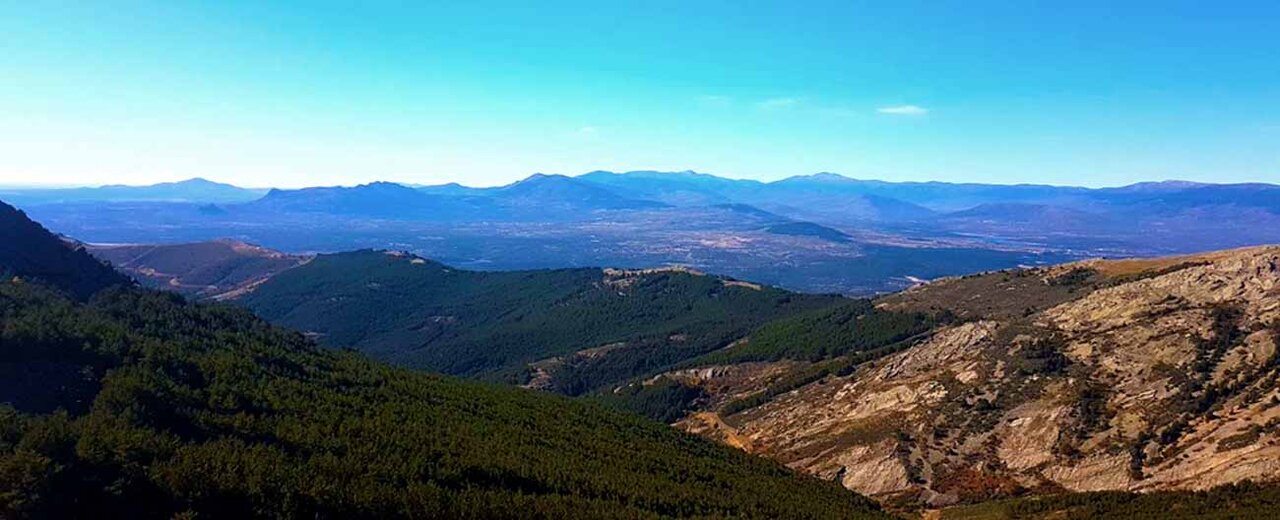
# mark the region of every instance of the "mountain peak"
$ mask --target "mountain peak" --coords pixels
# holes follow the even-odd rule
[[[1141,182],[1117,188],[1117,190],[1139,192],[1149,192],[1178,191],[1206,186],[1206,184],[1191,181],[1179,180],[1163,180],[1165,181]]]
[[[172,184],[186,186],[214,186],[212,185],[224,186],[228,184],[212,181],[202,177],[194,177],[189,179],[178,181]]]
[[[401,184],[388,181],[376,181],[355,186],[355,189],[365,188],[368,189],[411,189]]]
[[[819,172],[814,174],[804,175],[799,175],[786,178],[777,182],[810,182],[833,183],[842,183],[855,181],[856,180],[840,174],[829,172]]]
[[[523,179],[512,183],[511,186],[530,183],[548,182],[567,181],[571,181],[573,178],[560,174],[535,173]]]

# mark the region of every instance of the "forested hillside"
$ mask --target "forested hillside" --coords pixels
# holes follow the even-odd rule
[[[870,502],[831,483],[795,474],[777,465],[621,412],[565,398],[391,368],[355,353],[318,347],[298,333],[269,325],[241,308],[186,303],[180,296],[132,288],[106,289],[82,303],[71,299],[16,270],[14,278],[0,282],[0,433],[0,518],[192,518],[269,517],[292,518],[659,518],[663,517],[822,518],[881,518]],[[46,233],[25,245],[42,247],[57,239]]]
[[[78,298],[83,298],[105,287],[131,283],[129,279],[58,239],[50,235],[43,227],[29,219],[26,214],[0,201],[0,278],[5,280],[18,274],[43,281]]]
[[[306,265],[278,274],[241,300],[245,305],[268,320],[316,334],[324,344],[358,349],[380,358],[415,368],[522,383],[537,378],[549,363],[529,367],[539,360],[555,361],[557,375],[544,385],[573,395],[638,375],[650,373],[725,346],[772,319],[834,305],[847,300],[833,296],[804,295],[680,270],[629,271],[589,269],[483,272],[459,270],[413,256],[372,251],[322,255]]]

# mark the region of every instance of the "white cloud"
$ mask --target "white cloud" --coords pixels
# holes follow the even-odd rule
[[[583,126],[577,130],[577,134],[581,136],[588,137],[594,136],[599,133],[599,129],[594,126]]]
[[[698,102],[706,106],[713,107],[725,107],[731,105],[731,100],[729,97],[721,95],[702,95],[697,98]]]
[[[891,106],[878,108],[876,112],[883,114],[911,116],[921,116],[929,113],[929,109],[915,105],[901,105],[897,106]]]
[[[770,98],[757,103],[758,108],[766,110],[771,110],[784,109],[793,107],[799,103],[799,99],[791,97],[781,97],[779,98]]]

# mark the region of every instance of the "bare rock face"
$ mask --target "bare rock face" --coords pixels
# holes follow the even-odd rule
[[[950,309],[962,319],[906,350],[865,364],[848,376],[828,376],[756,406],[722,418],[709,410],[680,426],[717,437],[821,477],[836,480],[854,491],[884,498],[903,497],[935,505],[981,500],[1029,490],[1195,490],[1250,479],[1257,481],[1280,480],[1280,247],[1245,249],[1177,259],[1084,262],[1050,269],[990,274],[938,282],[881,300],[882,307]],[[1004,290],[1014,305],[981,290]]]

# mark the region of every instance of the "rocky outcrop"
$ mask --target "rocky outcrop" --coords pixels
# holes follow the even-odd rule
[[[849,375],[827,377],[778,396],[757,407],[715,419],[716,428],[695,427],[695,420],[680,424],[694,432],[732,432],[734,443],[821,477],[837,480],[852,490],[879,497],[907,497],[933,505],[980,500],[1009,493],[1042,490],[1197,490],[1248,479],[1260,481],[1280,479],[1280,247],[1237,250],[1179,259],[1117,262],[1093,261],[1052,268],[951,279],[883,299],[880,304],[889,308],[950,310],[962,318],[909,349],[866,364]]]

